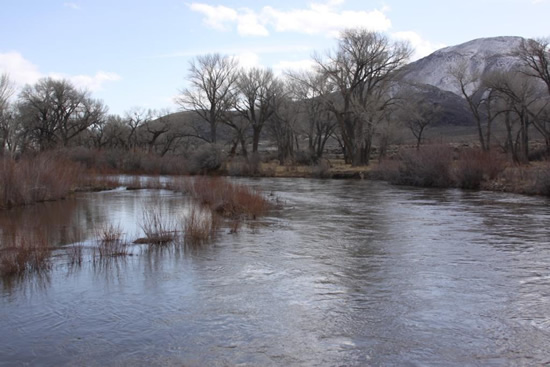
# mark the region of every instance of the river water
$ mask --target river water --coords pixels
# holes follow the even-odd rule
[[[222,228],[214,243],[194,248],[175,246],[153,249],[135,246],[130,256],[98,262],[85,257],[81,266],[70,266],[64,256],[55,256],[53,269],[41,276],[29,276],[17,282],[2,283],[0,302],[0,366],[26,365],[63,366],[235,366],[395,366],[505,366],[550,364],[550,208],[548,199],[499,193],[405,188],[378,182],[295,179],[263,179],[242,181],[277,197],[282,205],[265,218],[242,226],[237,234]],[[139,220],[145,207],[156,205],[175,219],[187,208],[182,194],[152,190],[116,191],[79,194],[75,199],[40,205],[1,213],[0,225],[47,226],[59,244],[78,242],[92,247],[91,232],[103,223],[118,222],[131,239],[140,234]]]

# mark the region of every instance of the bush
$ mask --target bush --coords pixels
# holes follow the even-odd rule
[[[29,204],[35,202],[61,199],[65,197],[75,189],[83,177],[84,170],[81,165],[71,161],[59,154],[53,153],[44,153],[34,157],[25,157],[17,161],[10,158],[0,158],[0,207],[8,207]]]
[[[197,200],[203,205],[210,208],[213,211],[223,216],[233,218],[244,216],[255,218],[265,214],[271,206],[269,201],[261,194],[248,186],[242,185],[234,184],[225,179],[217,177],[212,178],[208,177],[198,177],[187,184],[187,190],[191,196]]]
[[[222,153],[220,147],[214,144],[202,144],[189,158],[188,167],[189,173],[194,174],[205,174],[216,170],[220,168],[223,162]]]
[[[331,176],[330,170],[331,166],[329,161],[325,159],[321,159],[317,164],[312,167],[312,176],[318,178],[331,178],[332,174]]]
[[[439,145],[422,146],[422,149],[415,151],[406,151],[401,154],[401,162],[394,183],[402,185],[406,185],[426,187],[448,187],[452,186],[451,172],[452,158],[452,151],[450,147]]]
[[[468,150],[463,152],[462,152],[455,166],[455,170],[454,175],[457,186],[466,189],[478,189],[484,180],[494,179],[505,169],[505,161],[501,155],[495,152],[484,152],[480,150]]]

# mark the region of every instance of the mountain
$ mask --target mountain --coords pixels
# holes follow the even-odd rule
[[[505,36],[501,37],[483,38],[473,40],[459,45],[444,48],[436,51],[428,56],[411,63],[406,66],[404,72],[404,79],[409,82],[430,85],[446,91],[461,95],[460,91],[453,79],[449,74],[449,68],[463,62],[466,62],[471,73],[482,75],[497,70],[509,70],[519,65],[521,61],[514,54],[524,39],[522,37]]]

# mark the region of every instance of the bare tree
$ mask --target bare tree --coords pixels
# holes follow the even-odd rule
[[[402,90],[400,94],[400,99],[402,102],[398,114],[399,118],[416,138],[416,149],[419,150],[424,133],[428,127],[438,120],[442,112],[441,106],[424,98],[416,91],[412,88]]]
[[[550,139],[550,132],[539,123],[540,119],[548,105],[549,101],[541,92],[540,84],[535,83],[535,80],[529,78],[520,72],[508,71],[510,72],[496,72],[486,79],[486,83],[498,93],[498,97],[500,101],[498,113],[503,113],[505,116],[505,122],[508,133],[506,146],[511,149],[515,160],[527,160],[529,152],[529,128],[532,124],[541,132],[548,142]],[[519,129],[514,140],[512,130],[514,118],[519,122]]]
[[[238,73],[237,74],[238,65],[236,60],[228,56],[223,56],[219,54],[206,54],[208,55],[199,56],[190,63],[188,79],[191,86],[181,92],[181,96],[175,100],[183,109],[193,111],[199,115],[200,119],[209,125],[210,132],[210,136],[204,136],[203,134],[197,133],[196,137],[211,143],[215,143],[217,139],[217,125],[222,122],[226,114],[234,105],[235,92],[234,91]]]
[[[25,86],[20,95],[20,108],[25,125],[38,147],[42,150],[55,147],[59,145],[68,146],[70,141],[92,126],[100,123],[106,112],[106,107],[99,101],[90,98],[88,92],[77,90],[68,80],[56,80],[49,78],[39,80],[34,86]]]
[[[14,120],[14,115],[11,107],[10,98],[15,94],[15,87],[8,74],[5,73],[0,76],[0,155],[6,149],[12,135]]]
[[[550,39],[545,38],[535,40],[531,39],[523,40],[519,47],[518,54],[524,63],[526,67],[523,71],[525,74],[539,79],[545,83],[548,92],[550,95]]]
[[[449,74],[454,80],[468,104],[470,110],[476,122],[479,140],[482,150],[486,151],[490,150],[491,140],[492,124],[497,115],[493,113],[492,104],[494,102],[495,94],[493,89],[489,87],[487,82],[481,76],[479,72],[473,72],[469,70],[467,61],[463,61],[449,68]],[[483,125],[485,125],[485,133],[483,130]]]
[[[376,122],[379,121],[380,112],[391,103],[391,96],[389,90],[391,83],[395,78],[399,69],[405,64],[411,53],[409,45],[405,43],[392,43],[382,34],[361,29],[353,29],[342,32],[336,51],[328,53],[326,61],[317,55],[314,59],[318,71],[326,77],[337,95],[326,98],[327,107],[334,115],[339,127],[346,160],[354,165],[361,165],[368,164]]]
[[[337,124],[331,113],[326,107],[325,100],[331,92],[330,86],[325,75],[311,71],[303,72],[288,73],[290,80],[290,86],[293,97],[300,108],[300,116],[299,133],[306,136],[308,140],[308,149],[313,160],[318,161],[323,155],[326,143],[333,134],[337,126]]]
[[[298,105],[296,101],[292,100],[288,85],[280,83],[274,96],[274,101],[275,111],[269,121],[268,126],[271,135],[275,141],[277,146],[278,157],[280,164],[286,164],[293,161],[297,138],[296,128],[298,117]]]
[[[248,70],[241,70],[236,84],[238,95],[236,99],[236,109],[252,130],[252,153],[258,152],[258,147],[262,130],[268,120],[274,114],[274,95],[279,83],[271,69],[252,68]],[[231,126],[240,128],[241,133],[240,135],[242,140],[242,123],[237,122]]]

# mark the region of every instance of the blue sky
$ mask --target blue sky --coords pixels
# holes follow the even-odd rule
[[[343,28],[361,26],[385,33],[392,39],[408,39],[416,50],[415,58],[422,57],[441,47],[462,43],[475,38],[505,35],[529,37],[550,37],[550,0],[473,0],[453,1],[419,0],[415,1],[301,0],[260,1],[168,0],[143,1],[137,0],[2,0],[0,19],[0,73],[8,72],[14,82],[21,86],[47,76],[70,79],[76,85],[90,90],[94,98],[102,99],[112,113],[121,114],[135,107],[178,110],[172,99],[185,86],[189,60],[197,55],[215,52],[236,56],[245,66],[270,66],[277,72],[290,68],[306,67],[314,50],[322,52],[334,46],[336,33]]]

